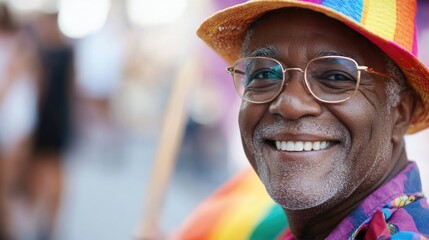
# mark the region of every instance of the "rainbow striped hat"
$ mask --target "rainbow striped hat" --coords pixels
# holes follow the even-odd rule
[[[337,0],[251,0],[244,3],[219,11],[202,23],[197,32],[198,36],[202,39],[222,57],[231,64],[240,57],[242,43],[248,27],[257,19],[269,11],[287,7],[300,7],[323,13],[344,23],[368,39],[388,55],[403,71],[409,84],[421,97],[422,103],[417,109],[407,133],[413,133],[429,127],[429,70],[417,58],[417,35],[415,23],[415,18],[417,7],[415,0],[355,0],[351,1]]]

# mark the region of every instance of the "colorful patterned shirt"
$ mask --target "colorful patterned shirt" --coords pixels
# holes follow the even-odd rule
[[[392,179],[383,185],[366,198],[348,217],[344,219],[328,237],[327,239],[375,239],[379,240],[386,239],[397,239],[406,240],[411,239],[429,239],[429,207],[426,199],[422,193],[420,177],[418,169],[415,163],[411,163]],[[286,231],[282,239],[294,239],[290,231]]]
[[[281,208],[271,200],[265,192],[256,175],[246,170],[224,186],[216,193],[204,202],[181,229],[173,235],[175,239],[277,239],[290,240],[295,239],[288,227],[288,222]],[[416,164],[411,162],[406,168],[371,194],[346,218],[331,233],[327,239],[404,239],[429,239],[429,207],[426,199],[421,192],[421,184],[419,172]]]

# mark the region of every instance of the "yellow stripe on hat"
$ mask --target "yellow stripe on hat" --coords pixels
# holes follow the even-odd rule
[[[384,38],[389,40],[393,40],[395,35],[396,27],[396,1],[392,0],[384,0],[386,1],[378,0],[364,0],[364,6],[362,18],[362,24],[366,26],[370,30],[380,35]]]
[[[226,212],[219,221],[218,225],[211,231],[209,239],[212,240],[248,239],[256,227],[267,213],[273,207],[273,202],[266,192],[265,188],[257,177],[249,178],[244,184],[240,186],[240,191],[246,192],[246,194],[242,194],[238,200],[231,199],[233,207],[228,208],[229,212]]]

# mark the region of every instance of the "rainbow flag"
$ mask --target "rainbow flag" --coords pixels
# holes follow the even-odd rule
[[[288,225],[288,221],[281,207],[273,202],[266,192],[266,190],[251,167],[245,169],[224,185],[198,207],[179,230],[173,234],[173,239],[191,240],[195,239],[202,240],[259,239],[278,239],[282,237]]]

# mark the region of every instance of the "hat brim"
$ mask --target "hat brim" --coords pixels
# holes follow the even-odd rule
[[[266,0],[248,2],[236,5],[218,12],[204,21],[197,30],[197,35],[204,41],[224,59],[231,64],[240,57],[242,45],[246,32],[252,23],[266,13],[273,10],[290,7],[296,7],[308,9],[322,13],[332,18],[342,22],[362,35],[376,45],[392,59],[402,70],[409,84],[420,96],[422,103],[418,106],[414,115],[407,133],[413,133],[429,127],[429,71],[419,59],[407,50],[392,41],[389,41],[368,30],[363,26],[347,16],[334,10],[324,6],[306,2],[292,1]]]

